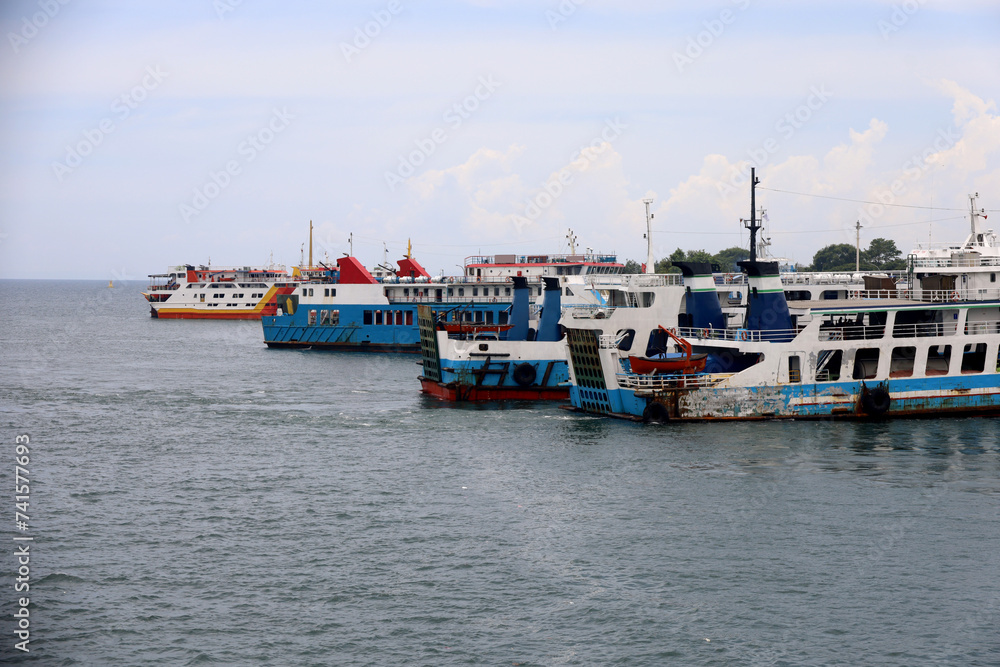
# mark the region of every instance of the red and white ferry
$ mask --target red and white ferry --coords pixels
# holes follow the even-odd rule
[[[220,267],[183,265],[169,268],[167,273],[150,275],[150,287],[143,294],[150,304],[151,317],[166,319],[259,319],[264,315],[275,315],[279,298],[292,293],[299,284],[308,278],[299,272],[289,275],[284,265],[272,265],[264,267]]]

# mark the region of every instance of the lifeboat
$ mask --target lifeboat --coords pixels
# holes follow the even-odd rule
[[[685,339],[678,336],[673,331],[660,326],[659,329],[672,339],[676,341],[683,351],[679,353],[665,353],[651,357],[629,356],[630,369],[632,373],[648,375],[656,373],[665,374],[685,374],[701,372],[705,367],[708,354],[693,354],[691,344]]]

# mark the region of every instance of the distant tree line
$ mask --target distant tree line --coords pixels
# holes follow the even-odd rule
[[[749,250],[734,246],[712,254],[703,249],[686,251],[678,247],[669,257],[656,261],[654,269],[654,273],[679,273],[678,269],[671,264],[675,261],[707,262],[714,265],[714,270],[725,273],[735,273],[740,271],[737,262],[749,259]],[[906,262],[894,241],[882,238],[877,238],[872,240],[867,249],[862,249],[860,255],[860,270],[865,271],[905,270]],[[825,246],[816,252],[811,265],[796,265],[798,271],[822,271],[827,272],[855,270],[856,250],[854,245],[841,243]],[[628,260],[625,265],[625,273],[641,273],[642,265],[634,260]]]

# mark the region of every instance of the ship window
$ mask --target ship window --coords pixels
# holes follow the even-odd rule
[[[324,326],[328,325],[329,319],[329,311],[325,310],[321,310],[319,314],[319,325]]]
[[[472,295],[475,297],[476,296],[478,296],[478,288],[475,287],[474,286]]]
[[[668,352],[668,335],[661,329],[658,328],[651,331],[649,337],[645,354],[648,357]]]
[[[951,355],[951,345],[937,345],[929,347],[925,371],[925,375],[929,376],[936,375],[946,375],[949,370]]]
[[[839,296],[839,292],[836,290],[825,290],[821,296],[821,300],[836,300]]]
[[[800,358],[798,355],[788,356],[788,381],[791,383],[801,383],[801,365]]]
[[[458,290],[458,296],[460,297],[464,296],[464,288],[461,288],[461,286]]]
[[[365,310],[363,313],[363,325],[371,325],[373,321],[373,311],[369,310]]]
[[[406,325],[408,326],[412,326],[413,324],[413,316],[414,314],[412,310],[407,310],[406,313]]]
[[[307,325],[311,326],[316,324],[317,314],[317,310],[309,310],[308,312]]]
[[[857,350],[855,356],[853,374],[853,379],[874,379],[877,375],[879,356],[879,349],[875,348],[863,348]]]
[[[509,320],[509,312],[505,310],[500,312],[498,318],[498,324],[504,325],[508,324]]]
[[[511,288],[510,287],[506,287],[505,290],[505,294],[506,296],[510,296],[511,292]]]
[[[991,273],[990,276],[990,281],[991,283],[995,283],[996,281],[996,273]]]
[[[382,325],[384,320],[383,319],[383,312],[377,309],[374,313],[374,325]]]
[[[616,335],[622,337],[618,345],[618,349],[625,351],[631,350],[636,333],[634,329],[630,329],[626,330],[619,330]]]
[[[403,325],[403,311],[401,310],[397,310],[396,313],[395,317],[395,321],[396,325]]]
[[[986,343],[979,343],[977,344],[965,344],[962,359],[961,373],[968,374],[980,373],[984,371],[985,367],[987,347]]]
[[[890,363],[889,374],[890,378],[911,377],[913,372],[916,354],[916,347],[908,346],[893,348]]]
[[[478,323],[483,323],[483,312],[481,311],[476,311],[475,314],[475,322]]]
[[[895,321],[893,329],[893,336],[897,338],[932,337],[944,334],[950,334],[955,332],[955,324],[950,324],[946,330],[943,321],[942,311],[926,310],[906,310],[896,312]]]
[[[839,381],[841,373],[843,354],[843,350],[821,350],[817,357],[816,372],[816,382],[831,381]]]

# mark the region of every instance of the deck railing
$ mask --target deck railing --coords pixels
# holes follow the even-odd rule
[[[663,374],[643,375],[631,373],[616,373],[616,379],[620,387],[635,389],[647,389],[651,390],[662,389],[711,387],[732,376],[734,374]]]

